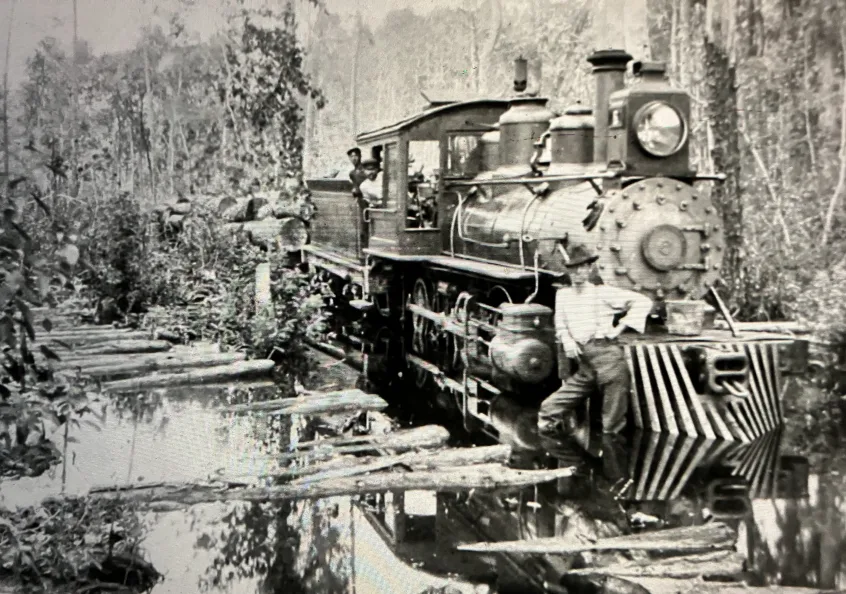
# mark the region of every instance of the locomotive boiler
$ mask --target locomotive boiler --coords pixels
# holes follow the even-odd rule
[[[719,214],[708,187],[723,176],[700,174],[690,166],[690,97],[668,83],[663,63],[637,62],[632,65],[633,85],[623,84],[631,56],[620,50],[602,50],[589,57],[597,85],[592,109],[578,104],[557,115],[548,108],[548,99],[517,91],[513,97],[434,102],[416,116],[358,136],[358,145],[380,163],[382,196],[365,205],[353,200],[351,183],[344,179],[308,180],[315,213],[303,259],[336,287],[333,305],[337,323],[331,338],[358,352],[369,374],[391,385],[411,380],[418,391],[432,390],[452,394],[464,419],[490,429],[490,400],[503,393],[536,404],[566,380],[571,364],[558,354],[553,323],[556,288],[570,283],[565,269],[568,245],[587,244],[599,255],[596,281],[647,294],[655,304],[644,335],[621,335],[633,380],[630,418],[633,425],[645,429],[749,441],[781,425],[780,386],[783,354],[794,342],[790,335],[721,329],[715,319],[717,310],[732,324],[716,290],[725,243]],[[518,61],[515,89],[525,89],[525,62]]]

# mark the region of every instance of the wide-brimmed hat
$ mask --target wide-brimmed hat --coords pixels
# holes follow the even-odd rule
[[[599,256],[585,244],[579,243],[569,248],[567,251],[569,259],[564,265],[568,268],[574,268],[583,265],[590,264],[599,259]]]
[[[380,170],[380,162],[375,159],[370,158],[362,161],[361,166],[366,169]]]
[[[349,149],[346,153],[348,155],[355,154],[359,154],[357,155],[361,156],[361,151],[358,147],[354,147]]]

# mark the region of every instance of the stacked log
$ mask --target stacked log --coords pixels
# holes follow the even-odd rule
[[[194,204],[200,204],[216,215],[229,231],[234,233],[245,232],[249,241],[258,246],[265,248],[276,247],[288,251],[297,251],[308,241],[308,233],[306,223],[313,215],[313,206],[305,200],[286,198],[284,192],[267,192],[244,197],[223,196],[197,196],[190,200],[182,195],[176,202],[171,202],[156,207],[155,211],[162,229],[163,233],[177,233],[182,230],[185,220],[195,211]]]

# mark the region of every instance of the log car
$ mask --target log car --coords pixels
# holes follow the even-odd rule
[[[467,423],[490,428],[490,398],[504,393],[537,404],[574,370],[557,356],[553,324],[556,287],[569,283],[564,264],[567,244],[586,243],[598,251],[598,281],[646,294],[656,303],[645,334],[622,334],[633,382],[630,424],[646,430],[747,442],[782,425],[781,380],[794,337],[780,332],[740,332],[720,329],[706,312],[722,305],[716,292],[725,242],[718,214],[705,185],[722,178],[699,174],[689,165],[689,94],[668,84],[661,63],[635,63],[636,83],[625,89],[624,74],[631,56],[619,50],[603,50],[592,55],[597,91],[593,110],[578,105],[559,116],[548,110],[546,99],[518,92],[512,98],[434,103],[418,115],[357,137],[363,152],[382,161],[382,203],[366,205],[354,200],[347,180],[308,180],[315,207],[310,243],[302,250],[305,261],[334,284],[335,327],[331,337],[358,352],[367,375],[395,386],[400,380],[458,410]]]

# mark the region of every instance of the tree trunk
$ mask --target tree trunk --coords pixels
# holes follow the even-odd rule
[[[625,18],[623,20],[625,28],[625,49],[633,56],[635,60],[641,60],[648,61],[652,59],[651,45],[649,35],[647,0],[626,0],[625,13]]]
[[[176,373],[145,376],[104,383],[103,388],[113,392],[120,391],[159,388],[186,385],[195,385],[255,378],[269,375],[275,366],[272,360],[261,360],[243,361],[214,367],[207,369],[198,369]]]
[[[839,165],[839,170],[837,184],[829,202],[825,218],[821,242],[822,247],[827,244],[834,220],[834,214],[837,206],[846,192],[846,69],[843,80],[841,86],[841,113]],[[840,34],[841,48],[843,58],[844,70],[846,67],[846,27],[841,26]]]
[[[319,481],[361,475],[398,466],[402,466],[417,470],[435,470],[441,468],[470,466],[477,464],[499,463],[503,464],[507,463],[512,450],[507,444],[483,447],[455,448],[434,452],[412,452],[398,455],[374,456],[361,459],[349,458],[343,466],[326,468],[324,464],[311,467],[316,470],[295,480],[290,484],[302,484],[306,482]]]
[[[544,483],[572,476],[572,468],[545,470],[519,470],[491,464],[432,471],[383,473],[366,476],[347,477],[300,485],[286,485],[275,487],[245,487],[223,488],[219,485],[158,485],[145,488],[111,487],[90,491],[90,497],[113,498],[145,504],[164,501],[191,504],[231,501],[245,501],[261,503],[294,499],[320,499],[338,496],[413,490],[426,490],[444,492],[463,492],[481,488],[488,489],[514,488]],[[49,498],[45,501],[58,501],[58,498]]]
[[[353,411],[381,410],[387,407],[387,402],[375,395],[366,393],[357,389],[350,389],[302,396],[293,398],[285,398],[245,404],[232,405],[222,410],[235,413],[258,412],[268,412],[279,415],[284,414],[304,414],[337,413]]]
[[[728,175],[725,182],[714,185],[712,196],[722,216],[726,242],[721,271],[730,296],[729,301],[735,303],[742,300],[744,295],[743,204],[740,182],[741,168],[736,70],[728,41],[732,38],[733,23],[725,21],[723,4],[734,0],[708,0],[704,48],[705,52],[706,114],[713,137],[710,155],[714,170]]]
[[[367,452],[377,450],[406,451],[421,448],[432,448],[444,445],[449,440],[449,432],[444,428],[433,424],[421,427],[398,431],[386,434],[369,436],[357,436],[353,438],[340,438],[346,440],[322,447],[322,441],[312,442],[319,446],[313,450],[298,449],[297,451],[285,453],[279,457],[280,461],[296,458],[304,455],[325,457],[329,457],[343,453]],[[354,441],[359,438],[367,438],[360,441]]]

